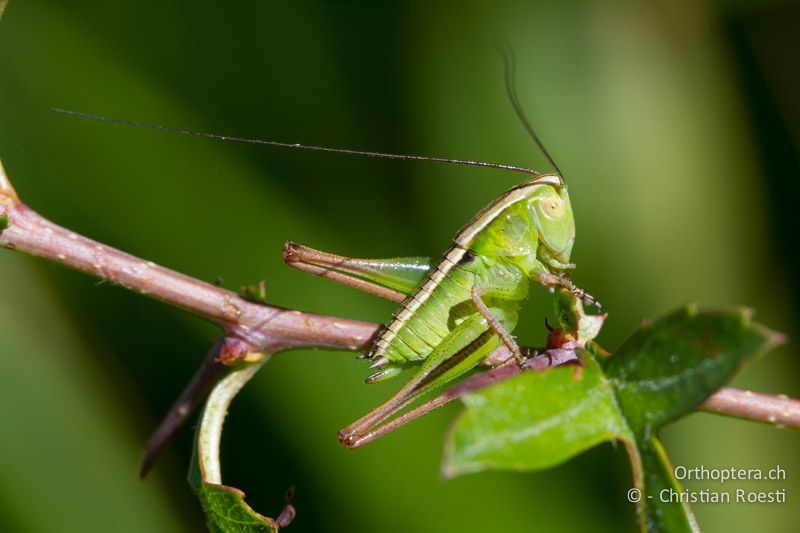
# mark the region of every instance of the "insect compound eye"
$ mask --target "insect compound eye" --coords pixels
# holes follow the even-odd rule
[[[541,201],[542,210],[547,217],[551,219],[557,219],[563,216],[565,209],[564,203],[560,197],[556,195],[552,195],[544,198]]]

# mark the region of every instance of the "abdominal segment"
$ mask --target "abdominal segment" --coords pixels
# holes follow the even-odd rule
[[[368,356],[381,366],[388,364],[396,366],[403,366],[426,359],[434,348],[448,335],[459,319],[452,311],[458,304],[471,300],[471,291],[477,277],[473,271],[476,258],[462,247],[454,246],[444,256],[435,268],[431,270],[415,292],[404,301],[402,305],[382,330]],[[463,262],[464,256],[469,256],[469,263]]]

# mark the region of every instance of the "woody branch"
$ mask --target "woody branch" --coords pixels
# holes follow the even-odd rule
[[[323,348],[355,351],[366,348],[378,326],[372,323],[281,308],[248,300],[231,291],[180,273],[92,240],[49,221],[21,202],[0,163],[0,246],[55,262],[185,310],[220,326],[224,335],[214,347],[150,441],[143,465],[143,474],[147,471],[155,454],[181,425],[195,404],[226,369],[225,364],[253,352],[273,353],[292,348]],[[781,395],[770,395],[732,388],[722,388],[707,400],[700,409],[715,413],[787,427],[800,428],[800,401]]]

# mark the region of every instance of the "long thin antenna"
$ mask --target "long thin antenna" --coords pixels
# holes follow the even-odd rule
[[[311,151],[377,158],[410,161],[427,161],[466,166],[491,168],[527,174],[536,176],[542,173],[532,169],[499,163],[446,158],[354,150],[325,147],[295,143],[290,143],[223,135],[140,122],[131,121],[58,108],[50,108],[51,112],[108,123],[150,129],[170,133],[188,135],[205,138],[235,142],[247,144],[263,145]]]
[[[505,81],[506,91],[515,112],[522,124],[539,148],[551,166],[563,181],[563,176],[559,168],[531,126],[519,101],[517,94],[515,80],[515,61],[512,49],[506,40],[502,38],[498,46],[504,65]]]

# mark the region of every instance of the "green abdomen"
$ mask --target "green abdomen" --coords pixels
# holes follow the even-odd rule
[[[381,332],[368,357],[373,358],[386,357],[392,364],[400,366],[427,358],[431,352],[451,330],[458,317],[458,304],[465,303],[465,307],[471,305],[471,292],[475,282],[476,272],[482,268],[482,258],[473,256],[463,248],[456,246],[448,251],[440,262],[431,271],[411,296],[407,298]],[[470,314],[474,312],[474,307],[467,307]]]

